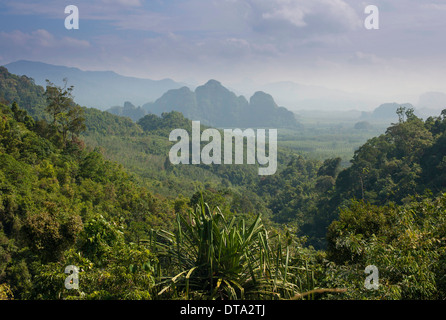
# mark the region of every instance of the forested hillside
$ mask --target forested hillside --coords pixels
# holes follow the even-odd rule
[[[285,148],[279,148],[277,174],[269,176],[259,176],[255,165],[172,165],[167,158],[170,146],[168,135],[175,127],[190,130],[191,120],[176,111],[155,115],[147,115],[135,123],[129,119],[77,105],[68,82],[64,88],[48,82],[46,88],[34,85],[33,79],[12,75],[4,67],[0,70],[0,299],[371,299],[446,299],[446,113],[423,120],[414,115],[413,110],[402,107],[397,110],[398,121],[383,134],[368,141],[356,151],[350,166],[342,169],[340,157],[319,161]],[[364,287],[365,267],[375,265],[379,271],[379,287],[375,290]],[[79,289],[68,289],[64,284],[66,266],[79,267]]]

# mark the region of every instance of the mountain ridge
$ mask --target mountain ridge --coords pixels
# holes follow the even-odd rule
[[[78,68],[55,65],[40,62],[21,60],[4,65],[11,73],[19,75],[26,75],[34,79],[36,84],[46,86],[45,80],[48,79],[57,85],[61,85],[64,78],[68,78],[68,84],[74,86],[73,94],[76,98],[77,103],[88,107],[92,107],[103,110],[120,103],[131,100],[137,104],[142,104],[148,101],[153,101],[161,96],[167,90],[184,86],[185,84],[167,78],[159,80],[155,80],[124,76],[112,71],[86,71]]]
[[[33,79],[37,85],[46,86],[46,78],[57,85],[62,85],[63,79],[67,78],[69,85],[74,87],[73,94],[78,104],[84,106],[91,107],[117,115],[131,118],[135,122],[147,114],[152,113],[160,115],[164,112],[180,111],[188,118],[200,120],[206,125],[237,127],[262,126],[270,127],[299,126],[294,113],[283,107],[279,107],[272,96],[266,93],[261,96],[260,91],[254,92],[255,101],[249,101],[242,95],[238,95],[224,86],[218,81],[212,78],[202,85],[198,86],[192,91],[189,85],[175,81],[171,79],[154,80],[123,76],[113,71],[88,71],[77,68],[25,60],[20,60],[4,65],[10,72],[20,76],[25,75]]]
[[[295,114],[284,107],[279,107],[275,102],[273,97],[269,94],[258,90],[248,101],[242,94],[238,96],[224,86],[218,81],[214,79],[210,79],[203,85],[199,86],[193,91],[186,87],[170,90],[154,102],[146,103],[141,107],[148,113],[160,115],[164,112],[178,111],[183,113],[186,118],[202,121],[206,125],[221,127],[256,127],[263,126],[270,127],[274,126],[281,127],[294,127],[300,125],[296,119]]]

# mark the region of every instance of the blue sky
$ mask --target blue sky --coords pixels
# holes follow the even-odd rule
[[[22,59],[76,67],[86,70],[111,70],[124,75],[156,79],[171,78],[175,80],[202,83],[212,77],[234,87],[249,82],[261,83],[284,81],[325,86],[331,88],[368,94],[379,94],[398,97],[428,91],[445,91],[446,65],[446,1],[430,0],[423,1],[407,0],[392,1],[380,0],[369,2],[354,0],[93,0],[60,1],[0,0],[0,65]],[[66,30],[64,26],[64,7],[71,4],[79,8],[80,30]],[[364,29],[365,7],[371,3],[380,9],[380,30]]]

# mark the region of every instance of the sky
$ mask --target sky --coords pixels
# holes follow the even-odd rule
[[[446,1],[442,0],[376,0],[372,2],[356,0],[93,0],[50,0],[46,1],[16,0],[0,0],[0,65],[23,59],[79,68],[83,70],[111,70],[123,75],[154,79],[168,78],[189,83],[201,84],[210,79],[216,79],[231,87],[287,81],[391,99],[404,99],[429,91],[446,92]],[[69,4],[79,8],[79,29],[66,30],[64,22],[67,15],[64,9]],[[368,15],[364,10],[369,5],[375,5],[379,10],[379,29],[366,29],[364,22]]]

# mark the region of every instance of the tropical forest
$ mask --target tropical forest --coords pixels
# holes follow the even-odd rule
[[[176,89],[135,118],[78,104],[69,79],[48,79],[45,86],[37,85],[31,77],[10,73],[6,67],[0,67],[0,299],[11,300],[384,300],[446,300],[446,109],[437,115],[421,118],[409,105],[400,105],[392,112],[396,120],[382,127],[371,126],[367,121],[359,122],[347,132],[339,127],[308,123],[292,118],[291,113],[272,104],[270,95],[258,92],[249,101],[231,95],[215,79],[195,90]],[[277,172],[271,175],[258,175],[258,164],[173,164],[169,161],[170,133],[179,128],[192,132],[192,120],[210,110],[200,129],[241,127],[249,120],[245,127],[273,127],[278,129]],[[186,113],[164,107],[185,100],[190,106]],[[234,109],[227,107],[227,118],[216,112],[225,107],[225,99],[233,99]]]

